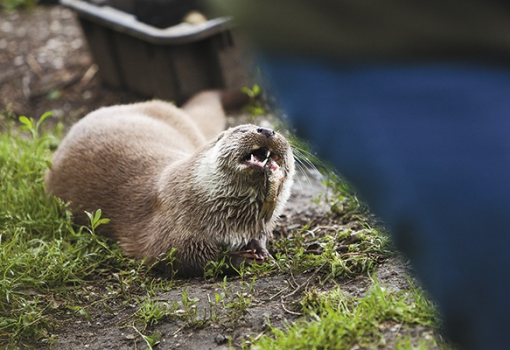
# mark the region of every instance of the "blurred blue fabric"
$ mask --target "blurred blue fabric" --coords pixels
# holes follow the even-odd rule
[[[499,66],[473,62],[385,64],[358,63],[354,64],[301,59],[291,56],[266,55],[261,61],[280,102],[299,134],[309,140],[321,156],[332,163],[356,188],[375,214],[381,217],[393,235],[398,248],[406,254],[432,298],[438,303],[447,331],[453,340],[466,349],[508,349],[510,337],[510,230],[507,225],[510,218],[510,70]]]

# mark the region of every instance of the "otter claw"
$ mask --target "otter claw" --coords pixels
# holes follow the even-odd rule
[[[260,264],[264,263],[265,259],[264,257],[259,254],[254,253],[252,250],[241,250],[243,251],[230,252],[229,255],[231,257],[232,261],[232,265],[237,268],[240,268],[243,262],[246,263],[250,264],[257,263],[255,264]]]
[[[263,264],[266,260],[266,259],[271,257],[271,256],[267,249],[265,244],[265,240],[252,239],[246,248],[249,248],[243,250],[227,253],[230,255],[232,264],[234,267],[238,268],[244,263],[252,264],[254,263],[259,264]]]
[[[230,252],[229,255],[236,257],[248,259],[265,260],[265,258],[263,255],[255,253],[254,251],[250,250],[241,250],[243,251]]]

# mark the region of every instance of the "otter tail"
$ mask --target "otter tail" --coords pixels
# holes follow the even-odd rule
[[[222,131],[226,128],[226,119],[225,110],[238,109],[249,102],[249,97],[245,94],[239,91],[208,90],[199,93],[190,98],[181,108],[191,117],[205,136],[207,140],[214,138]]]

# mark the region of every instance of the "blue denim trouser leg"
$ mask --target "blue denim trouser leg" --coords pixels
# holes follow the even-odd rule
[[[470,349],[504,349],[510,346],[510,196],[510,69],[462,63],[390,65],[360,64],[326,64],[321,62],[266,56],[263,61],[263,67],[275,89],[279,101],[299,134],[309,140],[321,156],[332,163],[353,184],[375,213],[385,221],[399,249],[407,255],[429,293],[439,305],[447,330],[453,340]]]

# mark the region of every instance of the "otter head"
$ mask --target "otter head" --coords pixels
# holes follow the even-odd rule
[[[203,183],[209,183],[211,187],[215,187],[214,181],[221,179],[229,184],[228,190],[223,186],[220,190],[225,197],[234,197],[257,204],[259,208],[259,219],[268,222],[279,215],[290,194],[294,173],[294,160],[291,148],[287,140],[280,134],[270,129],[254,125],[242,125],[227,130],[220,134],[204,155],[207,160],[203,163],[199,170]]]

